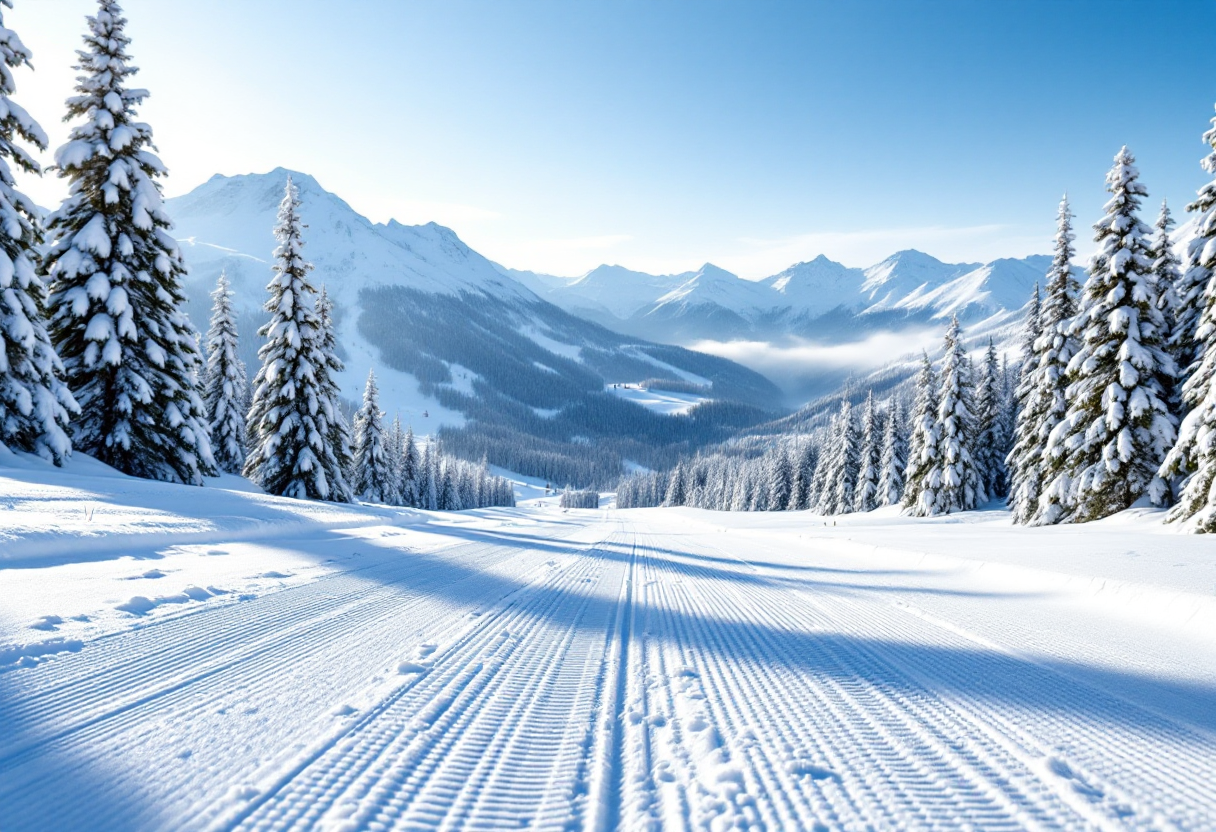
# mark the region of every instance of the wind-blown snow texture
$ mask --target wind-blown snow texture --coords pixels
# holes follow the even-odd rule
[[[200,489],[122,477],[79,454],[60,472],[35,457],[3,455],[0,489],[6,495],[0,554],[0,814],[5,829],[421,829],[430,828],[649,829],[1209,828],[1216,813],[1216,570],[1206,538],[1168,534],[1157,512],[1129,513],[1082,528],[1015,529],[1004,512],[973,512],[937,521],[901,519],[894,508],[829,521],[804,512],[721,515],[686,509],[562,511],[551,505],[444,515],[282,499],[227,489],[248,484],[231,476]]]

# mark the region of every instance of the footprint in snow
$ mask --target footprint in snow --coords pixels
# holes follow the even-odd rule
[[[429,671],[429,666],[411,661],[401,661],[398,666],[398,673],[403,675],[412,674],[421,674]]]
[[[1047,766],[1050,772],[1064,779],[1069,780],[1074,791],[1092,801],[1101,800],[1105,795],[1104,791],[1090,784],[1065,761],[1057,757],[1048,757]]]
[[[357,713],[359,711],[346,703],[334,711],[334,715],[341,717],[348,717]]]
[[[805,760],[793,760],[786,765],[790,774],[797,776],[808,776],[813,780],[840,780],[839,775],[833,770],[824,766]]]
[[[268,571],[255,577],[278,579],[283,579],[291,577],[291,573],[285,573],[277,571]]]
[[[30,629],[45,631],[56,631],[59,625],[63,624],[64,620],[60,617],[56,615],[45,615],[36,622],[30,625]]]

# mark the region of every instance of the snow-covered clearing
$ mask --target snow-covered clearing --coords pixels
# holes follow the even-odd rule
[[[77,457],[67,474],[6,456],[0,469],[0,727],[0,829],[611,828],[923,829],[1212,829],[1216,813],[1216,556],[1209,539],[1162,533],[1155,516],[1124,516],[1088,528],[1014,529],[999,511],[914,523],[888,514],[825,520],[802,514],[715,514],[688,509],[564,512],[548,505],[447,515],[302,503],[217,488],[189,489],[122,478]]]
[[[611,384],[606,387],[606,391],[621,398],[631,401],[653,411],[666,415],[678,415],[687,413],[696,405],[709,399],[709,397],[695,394],[648,389],[638,384]]]

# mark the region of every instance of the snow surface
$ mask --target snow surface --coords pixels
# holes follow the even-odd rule
[[[1211,829],[1216,802],[1216,557],[1209,539],[1170,533],[1157,512],[1130,512],[1084,527],[1012,528],[1004,511],[972,512],[932,521],[904,519],[889,510],[829,519],[801,513],[717,514],[688,509],[562,511],[548,504],[447,514],[290,501],[226,487],[188,488],[125,478],[77,456],[63,472],[29,457],[0,457],[2,551],[0,599],[0,825],[4,829],[397,829],[412,828],[669,829]]]
[[[696,405],[709,399],[709,397],[695,394],[646,389],[636,383],[630,384],[607,385],[605,391],[616,396],[636,403],[650,410],[666,415],[675,415],[686,414]]]

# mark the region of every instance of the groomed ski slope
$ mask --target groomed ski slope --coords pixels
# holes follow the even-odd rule
[[[299,503],[218,488],[186,489],[118,477],[84,460],[62,474],[33,464],[0,470],[0,727],[0,830],[301,829],[1214,829],[1216,816],[1216,551],[1207,539],[1169,534],[1152,517],[1127,516],[1080,530],[1014,530],[1000,511],[915,523],[888,513],[826,521],[806,515],[727,515],[680,509],[567,512],[548,505],[447,515]]]

